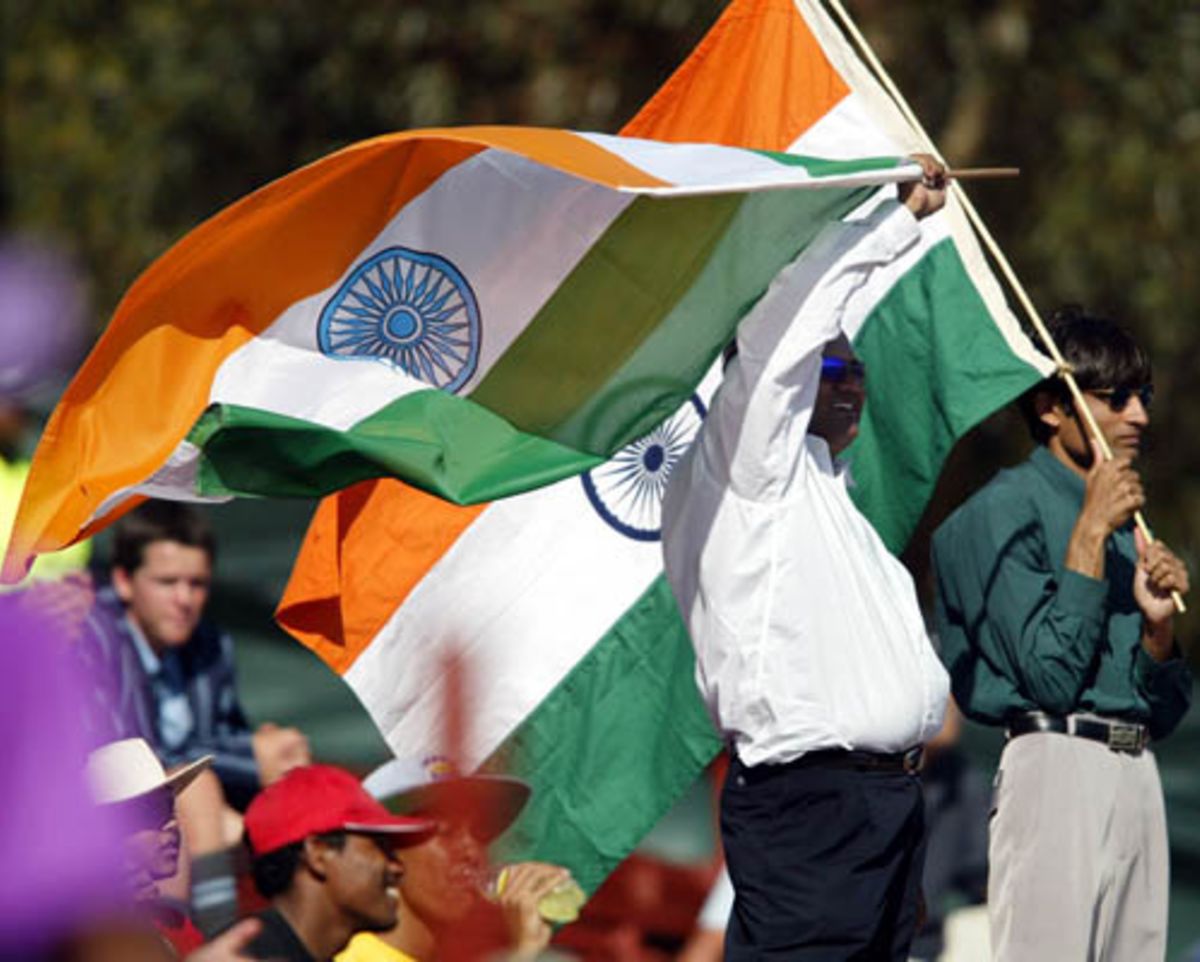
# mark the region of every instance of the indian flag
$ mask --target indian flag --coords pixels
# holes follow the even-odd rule
[[[721,746],[694,690],[692,649],[660,569],[659,501],[668,474],[698,429],[719,374],[711,370],[694,394],[676,401],[672,417],[582,475],[536,492],[467,509],[448,505],[392,480],[363,483],[321,503],[279,610],[279,622],[346,678],[399,756],[436,750],[443,727],[440,673],[448,649],[464,654],[473,679],[466,764],[518,771],[535,786],[531,802],[506,839],[511,854],[568,864],[587,889],[595,887],[691,783]],[[923,241],[902,262],[872,279],[874,307],[853,340],[868,364],[870,400],[853,459],[859,504],[895,550],[905,543],[929,496],[945,456],[956,437],[1048,372],[1012,317],[959,210],[952,207],[923,224]],[[735,0],[684,65],[624,131],[636,137],[735,144],[765,151],[849,157],[913,153],[920,143],[817,3],[800,0]],[[847,217],[862,214],[883,196],[874,191]],[[645,374],[658,379],[673,365]]]
[[[7,554],[3,577],[18,580],[32,555],[60,548],[97,529],[146,496],[195,500],[243,494],[315,496],[370,477],[396,476],[458,503],[474,503],[530,489],[596,466],[669,415],[690,395],[738,320],[784,265],[827,223],[858,205],[878,184],[917,176],[916,166],[893,157],[827,161],[759,151],[524,128],[467,128],[397,133],[354,145],[264,187],[192,231],[149,268],[125,295],[105,333],[63,396],[39,444]]]

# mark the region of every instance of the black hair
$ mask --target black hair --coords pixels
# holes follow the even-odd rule
[[[204,550],[211,562],[215,560],[215,542],[211,528],[205,518],[194,509],[180,502],[151,500],[144,503],[120,519],[114,528],[113,565],[131,574],[139,568],[144,561],[145,549],[154,542],[169,541]]]
[[[251,855],[251,870],[255,887],[263,898],[270,900],[290,889],[299,866],[304,844],[303,840],[293,843],[260,855],[255,856],[247,838],[246,845]],[[345,846],[346,833],[340,830],[312,836],[340,852]]]
[[[1129,332],[1109,319],[1087,313],[1081,306],[1072,304],[1061,307],[1051,315],[1046,326],[1064,358],[1071,366],[1075,379],[1081,390],[1117,388],[1135,388],[1151,383],[1152,372],[1149,358]],[[1035,441],[1044,445],[1052,435],[1050,429],[1038,416],[1037,397],[1047,393],[1071,410],[1071,397],[1064,381],[1055,374],[1028,390],[1019,400],[1019,408]]]

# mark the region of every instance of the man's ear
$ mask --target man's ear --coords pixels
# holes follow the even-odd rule
[[[323,881],[327,877],[328,861],[333,851],[332,847],[314,836],[308,836],[302,844],[301,860],[308,870],[318,879]]]
[[[113,567],[111,572],[110,579],[114,589],[119,598],[123,603],[128,604],[132,601],[133,594],[132,573],[121,567]]]
[[[1036,393],[1034,397],[1034,409],[1039,420],[1050,430],[1051,434],[1057,434],[1061,427],[1071,415],[1066,403],[1062,399],[1052,392],[1043,390]]]

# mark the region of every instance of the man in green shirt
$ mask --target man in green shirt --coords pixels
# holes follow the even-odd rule
[[[1009,739],[1000,760],[990,832],[989,904],[995,962],[1078,959],[1162,960],[1165,949],[1168,892],[1166,828],[1161,788],[1149,743],[1169,735],[1189,706],[1192,679],[1175,639],[1172,591],[1187,592],[1189,575],[1181,561],[1161,541],[1147,544],[1130,520],[1145,498],[1133,465],[1148,423],[1152,391],[1149,360],[1127,333],[1111,322],[1068,308],[1051,319],[1051,330],[1115,456],[1104,462],[1060,380],[1051,378],[1031,390],[1021,404],[1038,446],[1026,463],[1000,473],[945,522],[933,537],[940,639],[958,705],[974,720],[1006,727]]]

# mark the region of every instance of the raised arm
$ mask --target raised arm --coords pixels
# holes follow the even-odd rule
[[[872,304],[863,294],[872,272],[893,262],[919,239],[918,219],[939,210],[944,200],[944,176],[941,168],[926,158],[918,158],[928,169],[928,183],[904,185],[901,202],[885,201],[862,221],[832,224],[778,276],[760,301],[738,327],[737,355],[730,365],[706,426],[706,463],[710,471],[729,474],[727,479],[736,494],[755,501],[786,497],[794,478],[816,395],[822,347],[844,330],[855,329]]]

